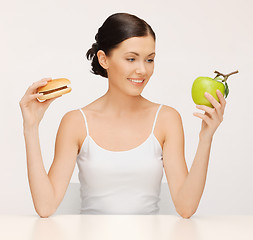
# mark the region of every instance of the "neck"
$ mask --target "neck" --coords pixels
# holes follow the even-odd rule
[[[104,96],[102,96],[102,108],[101,108],[104,113],[109,114],[112,116],[119,117],[125,117],[131,115],[140,111],[145,105],[145,98],[144,98],[140,95],[133,96],[129,95],[127,95],[119,91],[112,91],[108,90]]]

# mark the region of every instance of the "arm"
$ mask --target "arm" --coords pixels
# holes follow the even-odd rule
[[[28,178],[33,201],[35,209],[39,216],[43,217],[47,217],[53,214],[56,210],[63,198],[69,183],[75,166],[75,162],[78,150],[76,131],[73,131],[73,126],[76,126],[75,122],[76,117],[74,112],[70,112],[65,114],[61,121],[58,131],[55,144],[55,154],[53,162],[48,173],[46,171],[43,164],[43,160],[41,154],[39,139],[38,127],[33,126],[28,127],[24,127],[24,134],[26,146]]]
[[[55,211],[63,198],[73,172],[78,149],[78,142],[77,137],[80,131],[77,127],[80,123],[78,125],[78,119],[80,119],[78,111],[73,111],[66,114],[63,117],[58,130],[55,146],[55,155],[54,160],[48,174],[46,172],[43,163],[39,140],[39,125],[43,117],[46,110],[49,106],[56,98],[50,99],[40,103],[37,98],[41,95],[36,92],[38,88],[47,84],[47,82],[53,80],[50,78],[43,78],[43,79],[33,83],[27,90],[19,103],[22,112],[27,161],[28,178],[32,197],[36,212],[42,217],[47,217]]]
[[[179,211],[183,213],[183,218],[188,218],[193,215],[196,211],[198,207],[200,200],[202,196],[205,185],[209,159],[211,144],[212,140],[207,138],[207,139],[200,137],[198,146],[196,154],[193,163],[189,172],[183,183],[177,196],[177,203]]]
[[[54,191],[50,181],[45,170],[42,159],[40,146],[39,139],[38,127],[24,127],[24,134],[26,150],[27,165],[28,179],[34,205],[36,212],[42,217],[46,216],[42,213],[47,209],[51,208],[54,201]],[[42,205],[44,202],[44,209],[42,209]]]
[[[174,109],[168,109],[166,119],[170,119],[170,125],[167,124],[166,134],[163,153],[164,165],[166,175],[174,204],[178,213],[184,218],[188,218],[194,214],[198,207],[205,185],[210,153],[211,146],[213,135],[219,125],[223,119],[223,115],[226,102],[222,95],[218,94],[220,100],[220,104],[212,96],[207,96],[207,98],[215,108],[211,108],[204,106],[198,106],[197,108],[207,111],[205,114],[197,113],[193,114],[203,119],[202,126],[199,136],[199,142],[197,150],[190,172],[188,174],[184,153],[184,134],[182,122],[180,114]]]

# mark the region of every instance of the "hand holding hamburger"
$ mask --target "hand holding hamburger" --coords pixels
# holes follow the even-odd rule
[[[21,110],[23,118],[23,122],[24,128],[37,127],[43,117],[45,112],[51,103],[57,98],[71,91],[71,88],[67,86],[71,82],[67,79],[62,78],[60,79],[45,78],[33,83],[27,90],[25,94],[22,98],[19,103]]]

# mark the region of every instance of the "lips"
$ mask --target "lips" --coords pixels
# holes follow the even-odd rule
[[[146,79],[140,78],[128,78],[128,81],[130,81],[130,83],[136,86],[140,86],[144,84],[144,80]],[[142,82],[135,82],[130,80],[137,80]]]
[[[142,80],[142,81],[146,79],[142,78],[128,78],[128,80],[138,80],[138,81]]]

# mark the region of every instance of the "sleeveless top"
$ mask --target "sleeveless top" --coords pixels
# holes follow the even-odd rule
[[[162,103],[157,110],[151,133],[147,139],[140,145],[132,149],[125,151],[110,151],[103,148],[96,144],[89,134],[87,119],[83,111],[79,109],[83,115],[86,126],[87,135],[83,143],[77,158],[77,163],[79,171],[78,175],[80,183],[81,207],[80,214],[133,214],[159,214],[159,209],[158,205],[161,186],[161,182],[163,175],[163,167],[162,148],[154,133],[155,124],[157,119],[158,113],[162,106]]]

